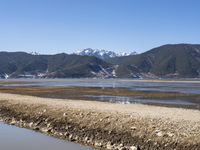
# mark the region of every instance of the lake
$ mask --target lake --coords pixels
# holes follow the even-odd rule
[[[142,80],[122,79],[89,79],[85,78],[87,79],[10,79],[6,80],[2,79],[0,81],[18,81],[33,82],[29,84],[14,84],[11,86],[32,86],[53,87],[87,87],[114,88],[126,88],[131,90],[152,91],[174,92],[187,93],[200,94],[200,81],[199,79],[187,80],[186,79],[180,80],[182,79],[176,80]]]

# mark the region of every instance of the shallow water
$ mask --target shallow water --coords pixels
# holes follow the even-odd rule
[[[92,148],[91,148],[77,144],[70,142],[68,142],[51,137],[26,129],[19,128],[14,126],[7,125],[0,122],[0,149],[3,150],[92,150]]]
[[[100,101],[107,101],[115,103],[128,104],[158,104],[163,105],[161,104],[171,105],[178,106],[176,105],[183,106],[193,106],[197,105],[197,104],[187,101],[176,99],[172,99],[174,100],[170,99],[161,100],[159,99],[160,100],[148,99],[140,99],[136,97],[132,97],[118,96],[112,96],[104,95],[98,96],[90,95],[86,95],[86,97],[93,97]]]
[[[103,89],[106,88],[125,88],[129,90],[138,91],[143,91],[166,92],[176,92],[190,94],[200,94],[200,80],[195,79],[193,80],[178,80],[174,81],[170,80],[160,80],[155,82],[148,80],[143,80],[121,79],[9,79],[7,80],[1,80],[4,81],[22,81],[29,82],[31,83],[21,84],[0,84],[0,86],[16,86],[39,87],[99,87]],[[179,100],[175,99],[162,100],[162,99],[157,100],[151,99],[143,99],[136,97],[131,97],[111,96],[103,95],[94,97],[93,95],[85,95],[88,97],[95,98],[95,100],[104,101],[115,102],[125,104],[134,103],[164,105],[185,107],[187,106],[191,107],[200,108],[200,102],[195,100],[196,101],[194,101],[190,99]]]
[[[131,90],[150,91],[174,92],[187,93],[200,94],[200,81],[198,80],[189,80],[186,84],[184,79],[182,83],[179,79],[178,82],[174,82],[171,80],[167,80],[172,82],[162,82],[164,80],[160,80],[161,82],[152,82],[148,81],[140,82],[143,80],[119,79],[10,79],[8,80],[1,80],[4,81],[27,81],[32,82],[34,83],[26,84],[21,84],[7,85],[9,86],[33,86],[52,87],[52,86],[59,87],[71,87],[69,86],[78,87],[92,87],[109,88],[107,87],[114,88],[126,88]],[[6,85],[2,85],[0,84],[2,86],[6,86]]]

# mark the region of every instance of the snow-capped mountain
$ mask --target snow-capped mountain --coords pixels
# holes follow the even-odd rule
[[[80,50],[75,53],[76,55],[87,56],[94,56],[101,59],[105,59],[103,60],[110,58],[124,56],[135,55],[136,53],[137,52],[127,53],[126,52],[120,53],[114,53],[116,52],[100,49],[96,49],[88,48],[86,49]]]

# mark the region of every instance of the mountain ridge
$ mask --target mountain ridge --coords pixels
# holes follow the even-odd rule
[[[0,52],[0,78],[200,78],[200,44],[168,44],[157,47],[143,53],[125,56],[119,56],[113,55],[113,57],[101,58],[92,55],[92,56],[62,53],[53,55],[42,55],[33,53],[33,54],[22,52]]]
[[[113,58],[108,61],[109,63],[121,65],[128,67],[133,66],[137,69],[137,74],[138,72],[143,73],[148,73],[161,77],[199,77],[200,75],[200,45],[198,44],[167,44],[162,46],[154,48],[148,51],[138,55],[133,56],[129,56],[117,58]],[[136,70],[132,69],[133,73]]]
[[[117,53],[113,51],[110,51],[102,49],[98,49],[86,48],[87,49],[80,50],[74,53],[74,54],[84,56],[93,56],[104,60],[115,57],[127,56],[131,55],[135,55],[136,53],[137,52],[126,53],[128,52]]]

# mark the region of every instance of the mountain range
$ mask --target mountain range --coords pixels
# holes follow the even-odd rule
[[[117,53],[112,51],[102,50],[104,49],[98,50],[100,49],[94,49],[89,48],[81,50],[80,50],[73,54],[75,54],[83,56],[92,56],[105,60],[116,57],[128,56],[132,55],[136,55],[136,52],[126,53],[127,52]]]
[[[169,44],[158,47],[152,49],[146,52],[139,54],[131,53],[133,54],[124,54],[120,55],[110,51],[101,50],[85,49],[74,54],[67,54],[63,53],[54,55],[50,55],[30,54],[23,52],[0,52],[0,78],[95,78],[162,78],[200,78],[200,45],[196,44]]]

